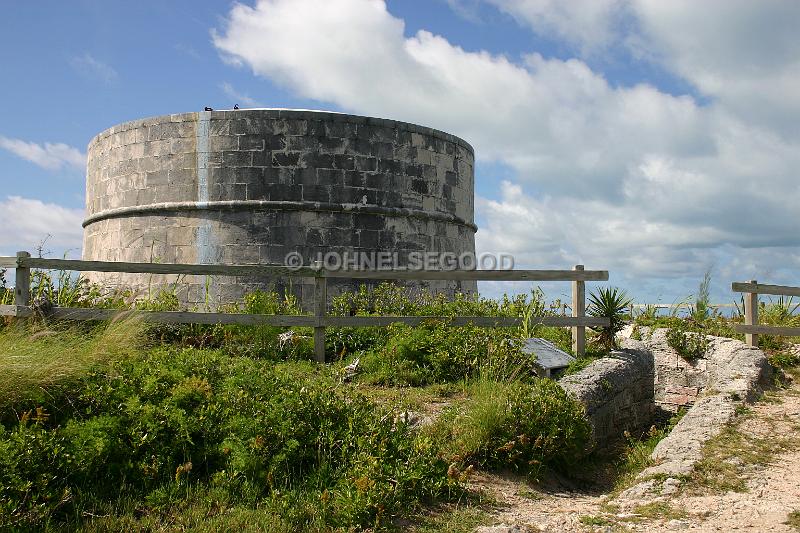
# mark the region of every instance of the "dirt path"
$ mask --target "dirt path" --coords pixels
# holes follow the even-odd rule
[[[495,525],[483,531],[510,532],[539,531],[567,532],[578,531],[674,531],[678,530],[707,531],[800,531],[785,523],[791,511],[800,511],[800,380],[795,380],[790,388],[770,392],[708,449],[700,468],[679,486],[676,480],[670,494],[648,494],[637,499],[611,499],[607,494],[588,494],[561,484],[555,487],[535,487],[518,478],[481,473],[472,480],[473,488],[480,489],[496,501],[492,515]]]

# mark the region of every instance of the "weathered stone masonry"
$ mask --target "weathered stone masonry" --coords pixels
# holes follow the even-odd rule
[[[87,195],[83,258],[93,260],[202,263],[282,264],[288,252],[299,252],[308,265],[321,252],[397,252],[402,266],[412,251],[474,253],[474,154],[467,142],[441,131],[396,121],[325,112],[286,110],[239,110],[178,114],[128,122],[104,131],[91,141],[88,152]],[[201,276],[186,278],[178,290],[181,300],[190,303],[231,301],[256,288],[285,288],[285,280],[215,278],[209,286]],[[168,276],[124,274],[96,275],[94,280],[124,284],[144,294],[175,279]],[[475,290],[475,283],[431,282],[425,285],[446,292]],[[297,279],[291,289],[308,299],[312,285]],[[332,284],[331,293],[353,286],[348,281]]]

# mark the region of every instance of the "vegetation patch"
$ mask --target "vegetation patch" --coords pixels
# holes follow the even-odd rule
[[[455,469],[466,470],[472,465],[515,469],[536,478],[546,468],[564,469],[584,455],[588,446],[591,429],[583,414],[583,407],[569,396],[553,380],[537,379],[530,383],[516,381],[498,382],[482,379],[471,385],[468,399],[447,409],[429,431],[443,446],[443,455]]]
[[[785,370],[792,369],[800,366],[800,353],[796,352],[793,353],[783,349],[782,351],[774,352],[769,355],[769,362],[775,367]]]
[[[684,509],[674,507],[666,502],[652,502],[645,504],[635,506],[633,512],[639,517],[632,517],[629,519],[635,521],[641,518],[650,519],[678,520],[687,518],[688,514]]]
[[[535,378],[534,359],[519,350],[521,336],[535,332],[569,348],[569,331],[564,328],[541,328],[534,319],[546,311],[539,293],[497,301],[472,298],[411,297],[388,285],[343,295],[334,304],[333,314],[394,314],[441,315],[445,318],[413,327],[398,325],[387,328],[332,328],[326,342],[337,359],[327,366],[311,363],[311,329],[303,328],[146,324],[127,318],[100,325],[55,323],[41,317],[0,326],[0,406],[2,415],[0,431],[0,529],[58,528],[97,531],[182,529],[215,530],[319,531],[391,528],[416,515],[424,517],[410,525],[420,531],[461,531],[486,519],[479,506],[448,503],[463,498],[462,482],[476,465],[500,469],[512,468],[536,476],[547,468],[563,468],[583,453],[590,433],[581,408],[554,381]],[[120,292],[106,298],[79,278],[40,275],[35,290],[66,305],[166,311],[181,310],[174,290],[163,291],[133,304]],[[300,308],[292,297],[257,291],[223,310],[231,313],[300,314]],[[528,316],[524,328],[501,329],[448,326],[448,315]],[[431,404],[441,404],[440,422],[420,428],[404,412],[428,409]],[[354,379],[344,380],[341,368],[360,359]],[[433,503],[448,512],[427,514],[420,511]]]
[[[453,506],[444,506],[424,517],[416,524],[401,528],[416,533],[470,533],[478,526],[486,524],[489,520],[489,514],[483,509],[476,505],[455,505]]]
[[[602,516],[590,515],[584,515],[579,518],[580,523],[589,526],[601,527],[608,526],[613,526],[615,522],[607,518]]]
[[[120,504],[112,499],[123,486],[125,497],[135,499],[146,520],[182,502],[192,506],[192,494],[262,510],[290,530],[348,526],[379,526],[422,502],[445,496],[457,488],[454,480],[447,476],[447,464],[438,457],[435,442],[421,436],[361,395],[342,391],[336,381],[310,364],[277,365],[265,360],[231,356],[221,351],[166,346],[97,366],[74,384],[68,405],[57,418],[42,408],[25,412],[17,421],[0,428],[0,476],[4,497],[0,506],[0,523],[5,527],[30,528],[49,523],[72,524],[88,511]]]
[[[795,510],[790,512],[785,522],[784,523],[796,529],[800,530],[800,510]]]
[[[651,426],[647,433],[639,438],[634,438],[629,431],[624,434],[626,442],[620,458],[616,463],[616,477],[612,493],[617,495],[635,483],[638,475],[646,468],[653,465],[651,456],[655,448],[662,439],[668,435],[684,415],[685,411],[681,410],[672,417],[664,427]]]
[[[751,411],[739,417],[735,423],[724,428],[721,433],[706,442],[703,448],[703,458],[697,463],[689,477],[689,489],[699,492],[723,492],[730,491],[743,492],[747,491],[746,479],[742,474],[744,468],[763,467],[770,463],[777,454],[800,445],[800,439],[795,435],[787,435],[782,431],[772,430],[757,434],[747,431],[748,423],[754,416]],[[774,426],[779,420],[762,418],[759,422]]]
[[[704,357],[710,345],[708,337],[703,332],[690,332],[685,321],[681,321],[674,326],[670,328],[667,332],[666,338],[668,345],[674,349],[681,357],[687,361],[692,362]]]

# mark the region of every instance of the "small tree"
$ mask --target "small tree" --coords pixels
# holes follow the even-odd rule
[[[598,342],[609,351],[617,347],[615,336],[624,326],[625,322],[625,310],[631,306],[632,299],[628,297],[625,291],[615,287],[601,288],[596,291],[591,291],[589,299],[589,306],[587,311],[590,316],[597,317],[608,317],[611,325],[597,328],[591,328],[599,333],[599,337]]]

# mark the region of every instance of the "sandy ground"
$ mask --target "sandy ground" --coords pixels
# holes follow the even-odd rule
[[[536,487],[517,477],[480,473],[471,480],[472,487],[481,490],[496,501],[492,515],[495,525],[482,531],[511,532],[540,531],[566,532],[579,531],[674,531],[681,530],[704,531],[799,531],[784,523],[790,512],[800,510],[800,427],[800,383],[796,379],[791,387],[770,393],[770,401],[759,401],[752,408],[754,415],[739,427],[742,434],[765,438],[792,438],[794,443],[774,456],[766,465],[738,464],[747,488],[745,492],[712,493],[707,489],[680,488],[673,495],[651,494],[636,500],[611,500],[607,494],[583,492],[571,489],[567,483],[557,483],[549,487]],[[638,516],[634,507],[653,502],[665,502],[684,515],[680,518]]]

